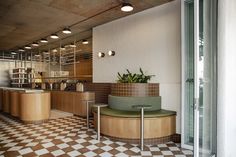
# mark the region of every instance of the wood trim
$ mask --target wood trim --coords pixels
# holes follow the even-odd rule
[[[138,118],[127,118],[115,117],[103,115],[101,115],[101,133],[105,135],[118,138],[131,139],[139,139],[140,137],[140,119]],[[168,117],[147,118],[145,118],[144,123],[145,127],[144,128],[144,138],[146,139],[159,138],[174,135],[176,132],[176,116],[166,116]],[[97,119],[97,115],[94,111],[94,125],[96,129]]]

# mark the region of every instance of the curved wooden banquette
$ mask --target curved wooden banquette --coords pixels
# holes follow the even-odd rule
[[[176,133],[176,112],[161,109],[161,98],[159,95],[159,84],[153,83],[148,84],[130,83],[115,83],[111,85],[111,94],[108,98],[108,107],[101,108],[101,132],[102,134],[118,140],[134,143],[138,143],[140,136],[140,111],[131,107],[134,105],[152,105],[152,109],[145,110],[144,115],[144,139],[146,143],[152,143],[150,144],[165,142],[170,141]],[[97,109],[93,108],[94,120],[95,128],[97,123]]]

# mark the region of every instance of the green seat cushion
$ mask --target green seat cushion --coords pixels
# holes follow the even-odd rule
[[[108,103],[110,108],[118,110],[133,111],[138,111],[138,109],[132,107],[135,105],[150,105],[153,106],[149,109],[146,110],[151,111],[160,110],[161,108],[161,98],[160,96],[146,97],[129,97],[117,96],[109,95],[108,99]]]
[[[113,116],[116,117],[131,118],[135,118],[140,117],[140,111],[128,111],[118,110],[107,107],[103,107],[102,109],[101,107],[100,113],[101,111],[101,115]],[[176,115],[176,112],[174,111],[172,111],[160,109],[161,110],[149,111],[144,111],[144,117],[147,118],[160,117],[164,117],[169,116]],[[97,112],[97,108],[95,107],[93,107],[93,111],[96,112]]]

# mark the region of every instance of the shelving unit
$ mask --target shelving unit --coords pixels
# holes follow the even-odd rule
[[[19,68],[12,69],[12,74],[11,74],[12,76],[11,77],[12,83],[11,83],[13,87],[23,87],[23,86],[28,84],[32,82],[33,82],[34,76],[34,70],[31,68],[27,68],[27,69],[23,67],[19,67]]]

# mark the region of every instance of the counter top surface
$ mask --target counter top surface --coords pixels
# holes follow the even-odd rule
[[[0,87],[0,89],[7,90],[12,90],[21,91],[27,93],[34,93],[45,92],[58,91],[63,92],[67,92],[82,93],[94,93],[94,91],[82,91],[84,92],[78,91],[72,91],[58,90],[54,89],[54,90],[45,89],[47,90],[38,89],[24,88],[18,88],[4,87]]]

